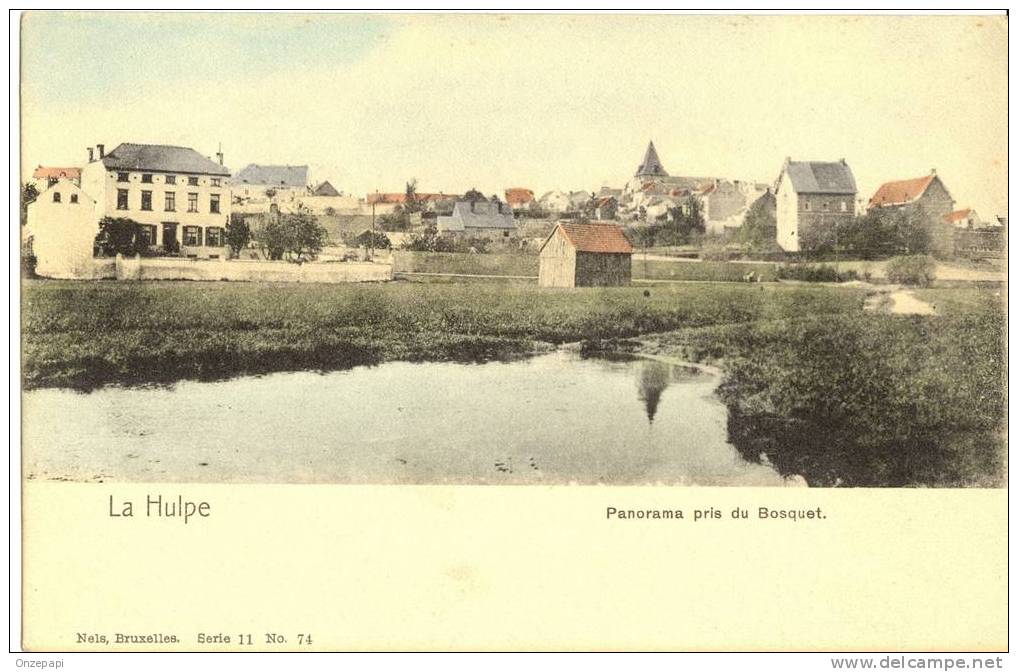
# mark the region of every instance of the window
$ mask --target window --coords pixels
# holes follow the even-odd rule
[[[183,244],[186,246],[201,246],[201,227],[195,226],[183,226]]]
[[[805,211],[810,211],[811,209],[811,204],[809,201],[805,201],[804,206]]]
[[[142,180],[141,178],[142,183],[152,183],[152,174],[142,174]]]
[[[206,246],[213,247],[219,247],[223,245],[224,235],[223,229],[220,227],[206,227]]]
[[[198,193],[188,193],[188,212],[198,212]]]
[[[117,210],[128,210],[128,189],[117,189]]]
[[[220,187],[221,185],[221,178],[211,178],[211,186],[216,187]]]
[[[176,184],[176,176],[174,175],[166,175],[164,179],[165,184],[169,184],[174,185]]]
[[[138,228],[138,240],[140,244],[147,246],[154,246],[156,243],[156,225],[148,225],[140,224]]]
[[[828,202],[824,202],[822,205],[822,208],[824,211],[828,211],[829,207],[829,203]]]
[[[847,212],[847,202],[843,200],[840,204],[840,211],[843,212]]]
[[[117,181],[125,183],[129,181],[129,172],[117,172]]]
[[[52,186],[56,184],[57,184],[58,180],[57,178],[53,177],[49,177],[48,180],[48,186]]]
[[[164,211],[171,212],[175,211],[175,192],[165,192],[165,198]]]
[[[141,210],[146,211],[152,211],[152,191],[141,191]]]
[[[198,177],[190,176],[192,177],[188,177],[188,185],[191,186],[198,186]]]
[[[212,194],[210,197],[210,213],[218,214],[220,211],[220,194]]]
[[[58,191],[53,193],[53,197],[52,199],[54,203],[60,203],[61,201],[61,195]]]
[[[70,203],[75,204],[79,203],[78,202],[78,195],[76,194],[71,194],[70,197]]]
[[[507,230],[505,231],[503,231],[503,237],[509,237],[509,231]]]

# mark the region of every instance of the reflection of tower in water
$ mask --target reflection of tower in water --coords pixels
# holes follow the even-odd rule
[[[644,403],[649,423],[653,423],[663,392],[668,385],[671,377],[670,365],[657,361],[648,360],[641,363],[638,383],[639,391],[639,397]]]

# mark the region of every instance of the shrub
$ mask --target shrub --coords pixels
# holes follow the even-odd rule
[[[890,282],[909,285],[915,285],[926,287],[930,285],[935,278],[935,262],[932,257],[925,255],[910,255],[892,258],[888,263],[886,269],[886,276]]]
[[[778,278],[810,282],[843,282],[845,278],[841,277],[835,267],[825,265],[793,264],[791,265],[783,265],[778,268]]]

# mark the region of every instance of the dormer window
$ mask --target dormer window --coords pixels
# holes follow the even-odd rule
[[[211,186],[216,187],[220,187],[221,185],[221,178],[211,178]]]
[[[191,186],[198,186],[198,177],[194,176],[190,176],[189,178],[188,176],[188,185]]]
[[[142,178],[141,179],[142,183],[152,183],[152,174],[142,174]]]
[[[129,172],[117,172],[117,181],[120,182],[125,182],[125,183],[129,181]]]

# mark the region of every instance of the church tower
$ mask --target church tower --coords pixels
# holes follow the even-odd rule
[[[650,141],[646,151],[642,162],[638,168],[635,175],[637,177],[666,177],[669,175],[662,165],[652,141]]]

